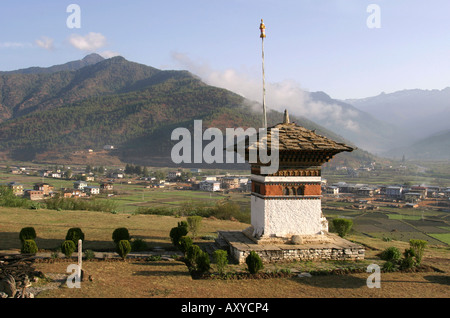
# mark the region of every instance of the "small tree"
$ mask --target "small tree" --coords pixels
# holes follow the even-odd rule
[[[219,273],[221,275],[223,274],[225,269],[228,264],[228,255],[226,251],[224,250],[215,250],[213,254],[213,259]]]
[[[61,248],[62,253],[68,258],[70,258],[75,250],[76,250],[76,246],[74,242],[71,240],[67,240],[62,243]]]
[[[353,221],[348,219],[337,218],[332,220],[334,228],[340,237],[345,237],[351,229],[353,225]]]
[[[130,251],[131,251],[131,245],[129,241],[127,240],[122,240],[118,242],[116,249],[117,253],[123,258],[121,259],[125,259]]]
[[[179,222],[177,227],[172,228],[169,234],[169,235],[174,246],[178,248],[180,247],[180,241],[181,237],[186,236],[188,232],[188,229],[187,222],[182,221],[180,222]]]
[[[38,248],[36,242],[32,239],[27,239],[23,241],[21,251],[22,254],[36,254],[38,250]]]
[[[413,268],[416,264],[414,257],[416,256],[414,251],[411,247],[410,249],[406,249],[403,254],[404,254],[404,257],[402,261],[401,260],[400,268],[403,269],[409,269]]]
[[[263,264],[261,259],[259,255],[254,251],[251,251],[249,255],[245,258],[247,259],[245,260],[248,267],[249,272],[252,274],[256,274],[259,270],[263,268]]]
[[[194,215],[196,216],[191,216],[187,217],[188,229],[192,234],[193,238],[195,239],[199,230],[201,226],[202,217],[200,216]]]
[[[186,254],[188,250],[193,244],[193,243],[192,239],[188,236],[184,236],[180,238],[179,243],[179,247],[181,251],[185,254]]]
[[[36,232],[34,228],[32,227],[24,227],[26,228],[22,228],[19,234],[19,237],[22,243],[26,240],[35,240],[37,236],[36,237]]]
[[[112,235],[112,238],[114,242],[116,245],[122,240],[130,240],[130,235],[128,231],[128,229],[123,227],[124,228],[119,228],[115,229]]]
[[[200,273],[204,273],[210,270],[210,258],[208,253],[202,251],[197,255],[196,260],[197,269]]]
[[[69,240],[73,241],[76,247],[78,246],[78,240],[80,240],[80,238],[83,242],[85,238],[85,236],[81,229],[79,228],[70,228],[67,233],[66,236],[65,240]]]
[[[411,239],[410,242],[410,247],[414,252],[417,264],[418,265],[420,265],[422,260],[425,248],[427,246],[428,242],[423,240]]]
[[[202,251],[201,248],[197,245],[191,245],[188,249],[186,254],[186,258],[189,263],[191,267],[196,268],[196,261],[199,254],[203,252]]]
[[[399,249],[395,247],[390,247],[388,248],[387,248],[382,252],[380,257],[384,260],[389,262],[396,263],[400,260],[402,255]]]

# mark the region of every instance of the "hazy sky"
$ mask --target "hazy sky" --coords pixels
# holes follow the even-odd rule
[[[1,0],[0,5],[0,70],[11,70],[33,66],[49,66],[79,59],[92,52],[108,56],[121,55],[128,60],[163,69],[188,69],[203,78],[216,78],[212,83],[221,86],[220,81],[241,80],[260,84],[261,80],[261,40],[259,36],[259,19],[264,18],[267,37],[264,42],[266,82],[274,84],[288,82],[308,91],[324,91],[334,98],[360,98],[406,89],[440,89],[450,86],[450,0],[417,1],[413,0],[273,0],[192,0],[138,1],[98,0],[94,1],[64,0]],[[77,4],[80,9],[79,19],[70,19],[76,11],[66,12],[69,4]],[[80,22],[80,27],[68,28],[67,19],[73,23]],[[367,19],[378,24],[379,28],[369,28]],[[367,10],[370,4],[377,4],[379,11]],[[379,19],[375,21],[377,11]]]

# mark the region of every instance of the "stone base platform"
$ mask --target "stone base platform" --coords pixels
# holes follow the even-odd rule
[[[300,244],[284,243],[271,243],[259,244],[250,238],[242,231],[218,231],[217,243],[223,248],[227,248],[230,255],[239,263],[245,263],[245,258],[249,255],[251,251],[255,251],[261,258],[264,263],[288,262],[296,260],[363,260],[365,253],[364,247],[344,239],[332,233],[324,233],[322,238],[316,242],[307,242]]]

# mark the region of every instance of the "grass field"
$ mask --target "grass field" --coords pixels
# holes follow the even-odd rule
[[[94,278],[92,282],[86,282],[81,289],[59,288],[42,293],[38,297],[58,298],[67,297],[79,298],[89,297],[176,298],[255,297],[259,298],[356,297],[449,297],[450,249],[450,229],[446,213],[430,210],[402,209],[386,207],[376,211],[368,211],[351,208],[351,203],[327,202],[322,211],[327,218],[346,217],[354,220],[354,228],[348,239],[366,246],[366,260],[358,263],[320,262],[300,262],[278,265],[266,265],[264,270],[270,271],[287,268],[299,271],[350,266],[366,266],[372,263],[383,264],[377,255],[386,247],[395,246],[402,251],[409,247],[408,239],[423,239],[429,242],[423,261],[439,269],[443,272],[413,273],[387,273],[382,275],[382,289],[369,289],[366,285],[367,274],[362,273],[330,277],[290,278],[232,281],[192,279],[184,263],[177,261],[139,262],[131,260],[108,262],[84,261],[84,269]],[[175,250],[169,239],[169,232],[183,217],[134,214],[138,207],[157,207],[180,208],[191,203],[214,204],[220,200],[231,200],[238,203],[243,211],[249,211],[250,205],[248,194],[228,194],[181,190],[149,189],[137,184],[117,183],[115,187],[117,195],[108,199],[116,202],[118,213],[83,211],[59,211],[42,209],[34,210],[0,207],[0,250],[16,251],[20,249],[19,231],[24,227],[33,226],[37,233],[37,244],[40,249],[48,251],[57,249],[63,241],[69,227],[80,227],[86,236],[83,248],[98,251],[113,251],[112,232],[119,227],[127,227],[133,238],[143,239],[152,251],[157,247],[165,249],[169,253]],[[196,243],[208,242],[220,230],[241,230],[249,226],[245,223],[204,217]],[[37,268],[47,274],[66,275],[67,261],[61,260],[53,263],[36,263]],[[20,176],[0,173],[0,183],[16,181],[28,186],[41,181],[40,177]],[[45,179],[56,187],[72,187],[72,181]],[[228,265],[231,271],[245,270],[243,265]],[[206,241],[200,237],[209,237]]]
[[[122,261],[83,261],[83,269],[92,277],[92,281],[83,282],[80,289],[69,289],[64,283],[70,260],[62,259],[52,262],[35,263],[36,269],[44,272],[49,278],[46,283],[58,282],[55,277],[63,277],[57,288],[47,290],[38,295],[39,298],[226,298],[292,298],[379,297],[383,298],[408,297],[448,297],[449,286],[448,273],[450,267],[448,246],[429,246],[425,252],[424,262],[438,268],[444,272],[404,273],[390,273],[382,274],[382,288],[368,288],[366,283],[369,273],[358,273],[334,276],[315,276],[308,278],[274,278],[258,280],[193,280],[185,264],[179,261],[160,261],[148,262],[129,259]],[[83,211],[28,210],[16,208],[0,208],[0,249],[15,250],[21,248],[18,234],[21,228],[27,226],[34,226],[37,232],[37,243],[39,248],[50,250],[56,248],[63,240],[69,227],[81,227],[86,236],[84,248],[95,250],[113,250],[111,234],[116,227],[127,227],[133,237],[145,240],[150,248],[163,247],[169,255],[173,249],[168,235],[171,228],[183,219],[169,216],[117,214]],[[263,271],[275,271],[283,269],[295,270],[300,272],[321,269],[353,267],[367,267],[369,263],[382,264],[377,254],[386,247],[395,246],[402,250],[407,248],[410,244],[400,241],[386,242],[380,239],[360,235],[356,233],[347,238],[366,245],[366,259],[360,262],[308,261],[274,265],[266,264]],[[199,236],[215,234],[217,230],[241,230],[249,225],[238,222],[209,219],[203,219]],[[229,264],[227,271],[245,271],[245,265],[237,265]],[[204,242],[201,238],[196,243]]]
[[[166,248],[172,248],[169,236],[170,229],[176,226],[181,218],[150,215],[113,214],[101,212],[83,211],[59,211],[42,209],[38,210],[31,210],[19,208],[10,208],[0,207],[0,250],[16,250],[20,249],[19,231],[24,227],[33,226],[37,233],[36,243],[40,249],[50,250],[58,248],[65,238],[68,229],[72,227],[80,227],[85,234],[84,248],[98,250],[113,250],[112,233],[117,227],[127,227],[132,238],[139,238],[145,240],[150,247],[159,246]],[[242,229],[249,225],[231,221],[222,221],[211,219],[205,219],[199,236],[215,235],[218,229],[230,230],[235,229]]]

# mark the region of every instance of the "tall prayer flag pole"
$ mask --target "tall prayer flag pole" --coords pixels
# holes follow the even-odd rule
[[[263,128],[267,128],[266,106],[265,103],[265,79],[264,60],[264,38],[266,37],[265,30],[265,26],[263,22],[263,19],[261,19],[260,29],[261,33],[260,32],[260,37],[262,40],[262,66],[263,86],[263,113],[264,119],[263,124]]]

